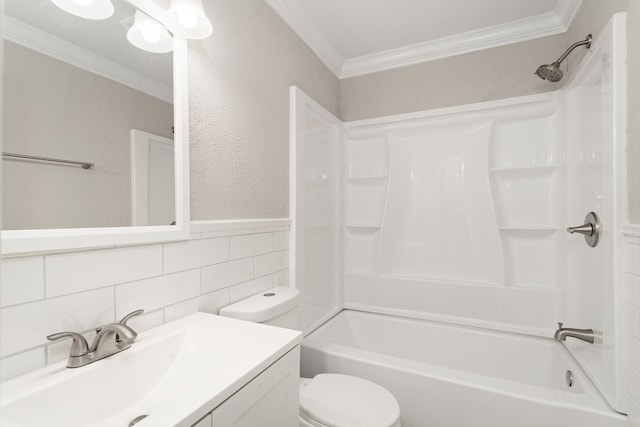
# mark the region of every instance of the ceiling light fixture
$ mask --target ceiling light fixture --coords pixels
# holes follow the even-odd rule
[[[84,18],[94,20],[99,20],[106,19],[112,16],[114,12],[114,7],[111,0],[51,0],[54,4],[63,10],[73,15]]]
[[[156,53],[166,53],[172,51],[173,47],[173,41],[171,36],[165,27],[157,21],[137,9],[133,26],[127,31],[127,38],[131,44],[145,51]]]
[[[204,39],[212,34],[212,25],[204,12],[202,0],[171,0],[171,4],[168,13],[169,15],[167,24],[169,28],[174,34],[190,39]]]

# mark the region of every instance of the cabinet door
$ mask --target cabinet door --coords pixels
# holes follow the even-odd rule
[[[299,383],[299,363],[300,353],[299,346],[297,346],[253,380],[237,392],[212,412],[213,427],[298,427]]]

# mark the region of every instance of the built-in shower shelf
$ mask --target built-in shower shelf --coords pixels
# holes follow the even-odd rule
[[[345,181],[348,182],[360,183],[361,182],[365,183],[369,182],[376,183],[380,182],[384,182],[388,179],[389,175],[377,175],[375,176],[371,176],[351,177],[345,178]]]
[[[524,166],[502,167],[497,167],[488,169],[493,173],[507,173],[530,172],[534,171],[543,172],[547,171],[551,172],[561,167],[558,165],[534,165],[530,166]]]

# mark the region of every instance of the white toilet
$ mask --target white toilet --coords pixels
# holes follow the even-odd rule
[[[300,427],[401,427],[400,410],[397,400],[388,390],[374,383],[354,376],[337,374],[320,374],[312,379],[301,378],[300,383],[300,394],[299,423]],[[219,315],[250,321],[299,330],[299,290],[288,287],[277,287],[227,306],[221,309]]]

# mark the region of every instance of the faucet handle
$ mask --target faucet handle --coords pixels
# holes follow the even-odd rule
[[[126,322],[130,320],[133,317],[138,316],[144,313],[144,310],[142,309],[138,309],[140,310],[136,310],[128,314],[121,319],[119,323],[123,325],[126,325]]]
[[[85,338],[80,334],[73,332],[62,332],[49,335],[46,338],[51,341],[55,341],[61,339],[69,337],[73,339],[73,340],[69,355],[73,357],[78,356],[82,356],[88,353],[89,349],[88,344]]]

